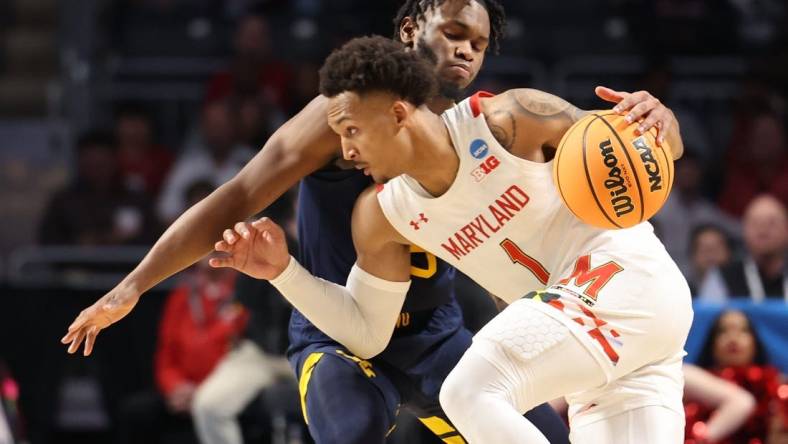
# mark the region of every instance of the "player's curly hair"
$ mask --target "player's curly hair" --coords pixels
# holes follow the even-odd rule
[[[417,106],[421,105],[434,94],[437,88],[437,81],[434,74],[434,68],[429,61],[417,52],[409,50],[403,43],[379,36],[371,36],[353,39],[331,53],[320,70],[320,93],[328,97],[333,97],[345,91],[360,93],[375,91],[387,91]]]
[[[487,10],[490,20],[490,40],[489,49],[493,54],[497,54],[500,48],[500,43],[505,35],[506,19],[505,11],[501,3],[496,0],[465,0],[468,1],[476,1],[482,5]],[[394,20],[394,39],[400,42],[400,27],[402,22],[405,17],[410,17],[415,21],[423,19],[426,11],[430,9],[439,7],[447,0],[406,0],[399,10]]]

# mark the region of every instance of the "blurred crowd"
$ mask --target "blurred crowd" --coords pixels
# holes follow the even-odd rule
[[[378,2],[302,0],[119,0],[106,2],[102,17],[106,41],[96,50],[105,56],[227,56],[226,65],[204,79],[204,93],[177,137],[163,134],[162,111],[152,102],[124,100],[109,104],[106,114],[74,137],[72,178],[52,195],[38,224],[38,244],[89,246],[150,245],[184,211],[232,177],[263,147],[270,134],[317,94],[317,69],[327,51],[350,36],[373,32],[388,34],[397,1]],[[698,301],[710,302],[788,300],[788,139],[786,135],[785,94],[788,84],[784,2],[776,0],[619,0],[613,1],[568,2],[575,11],[558,24],[555,15],[563,2],[504,2],[511,20],[503,55],[532,57],[550,64],[558,55],[649,52],[655,60],[636,85],[671,103],[671,72],[659,59],[666,54],[747,54],[750,67],[738,94],[725,110],[710,113],[678,103],[674,106],[686,144],[686,155],[675,164],[674,188],[664,208],[650,222],[685,274]],[[74,388],[78,367],[60,389],[60,403],[80,405],[87,418],[54,418],[51,425],[53,441],[91,442],[95,430],[120,442],[171,443],[310,442],[301,420],[296,383],[284,358],[290,307],[269,285],[200,263],[181,275],[161,310],[151,386],[110,403],[86,400],[86,388]],[[788,385],[761,343],[756,322],[740,311],[723,311],[710,330],[697,366],[688,369],[686,396],[687,443],[788,443]],[[36,432],[27,430],[18,403],[20,389],[9,368],[0,365],[0,443],[22,441]],[[463,279],[458,284],[468,323],[477,328],[496,312],[474,285]],[[294,235],[296,192],[294,188],[266,211]],[[479,86],[496,92],[519,84],[517,78],[481,77]],[[403,426],[391,442],[433,442],[414,432]],[[588,39],[588,20],[603,28]]]

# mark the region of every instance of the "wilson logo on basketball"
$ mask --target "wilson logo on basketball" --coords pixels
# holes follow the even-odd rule
[[[654,157],[651,149],[647,143],[645,137],[641,136],[633,140],[633,145],[639,153],[645,169],[647,173],[650,186],[650,191],[654,192],[662,189],[662,177],[660,173],[659,163],[657,161]]]
[[[635,208],[629,195],[629,189],[631,186],[631,182],[625,169],[619,167],[619,161],[614,152],[610,139],[605,139],[599,145],[600,154],[603,156],[603,162],[608,169],[607,177],[604,181],[604,186],[610,192],[612,206],[618,218],[632,212]]]

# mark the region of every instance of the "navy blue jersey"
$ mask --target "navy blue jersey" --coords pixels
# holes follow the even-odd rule
[[[356,200],[363,190],[372,185],[372,181],[359,170],[342,170],[335,167],[328,167],[304,178],[300,186],[298,208],[299,259],[303,266],[316,276],[343,285],[356,259],[351,230],[351,215]],[[421,251],[414,251],[412,255],[412,270],[413,280],[403,308],[403,312],[425,312],[453,300],[453,285],[454,269],[431,254]],[[334,342],[315,327],[298,311],[294,310],[291,319],[289,333],[291,354],[299,351],[313,342]],[[395,330],[395,338],[409,329]],[[456,327],[461,326],[461,317],[457,317]],[[403,319],[403,323],[407,323],[408,319]]]

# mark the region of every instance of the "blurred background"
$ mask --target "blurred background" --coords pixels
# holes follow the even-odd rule
[[[111,287],[139,261],[157,236],[186,208],[235,174],[277,128],[317,94],[318,68],[329,51],[350,38],[366,34],[391,35],[398,0],[4,0],[0,2],[0,406],[0,443],[141,442],[196,442],[190,416],[193,392],[236,341],[249,338],[273,357],[284,354],[289,306],[268,287],[198,265],[153,289],[128,319],[103,333],[93,358],[69,356],[58,341],[75,315]],[[596,84],[628,91],[646,89],[673,109],[680,123],[687,153],[676,165],[675,185],[670,199],[652,223],[690,282],[696,298],[696,319],[687,347],[689,360],[751,395],[751,410],[722,443],[786,442],[788,391],[783,375],[788,371],[788,283],[785,256],[788,245],[788,148],[785,93],[788,86],[787,4],[780,0],[505,0],[509,28],[499,56],[489,56],[473,88],[497,92],[513,87],[541,88],[587,109],[609,107],[593,96]],[[272,360],[271,383],[245,409],[240,418],[246,442],[285,444],[310,442],[303,426],[292,376]],[[458,290],[470,328],[479,328],[495,311],[482,292],[461,277]],[[687,393],[688,444],[711,428],[710,415],[721,403]],[[405,415],[390,442],[435,442]],[[278,221],[293,225],[295,189],[269,210]]]

